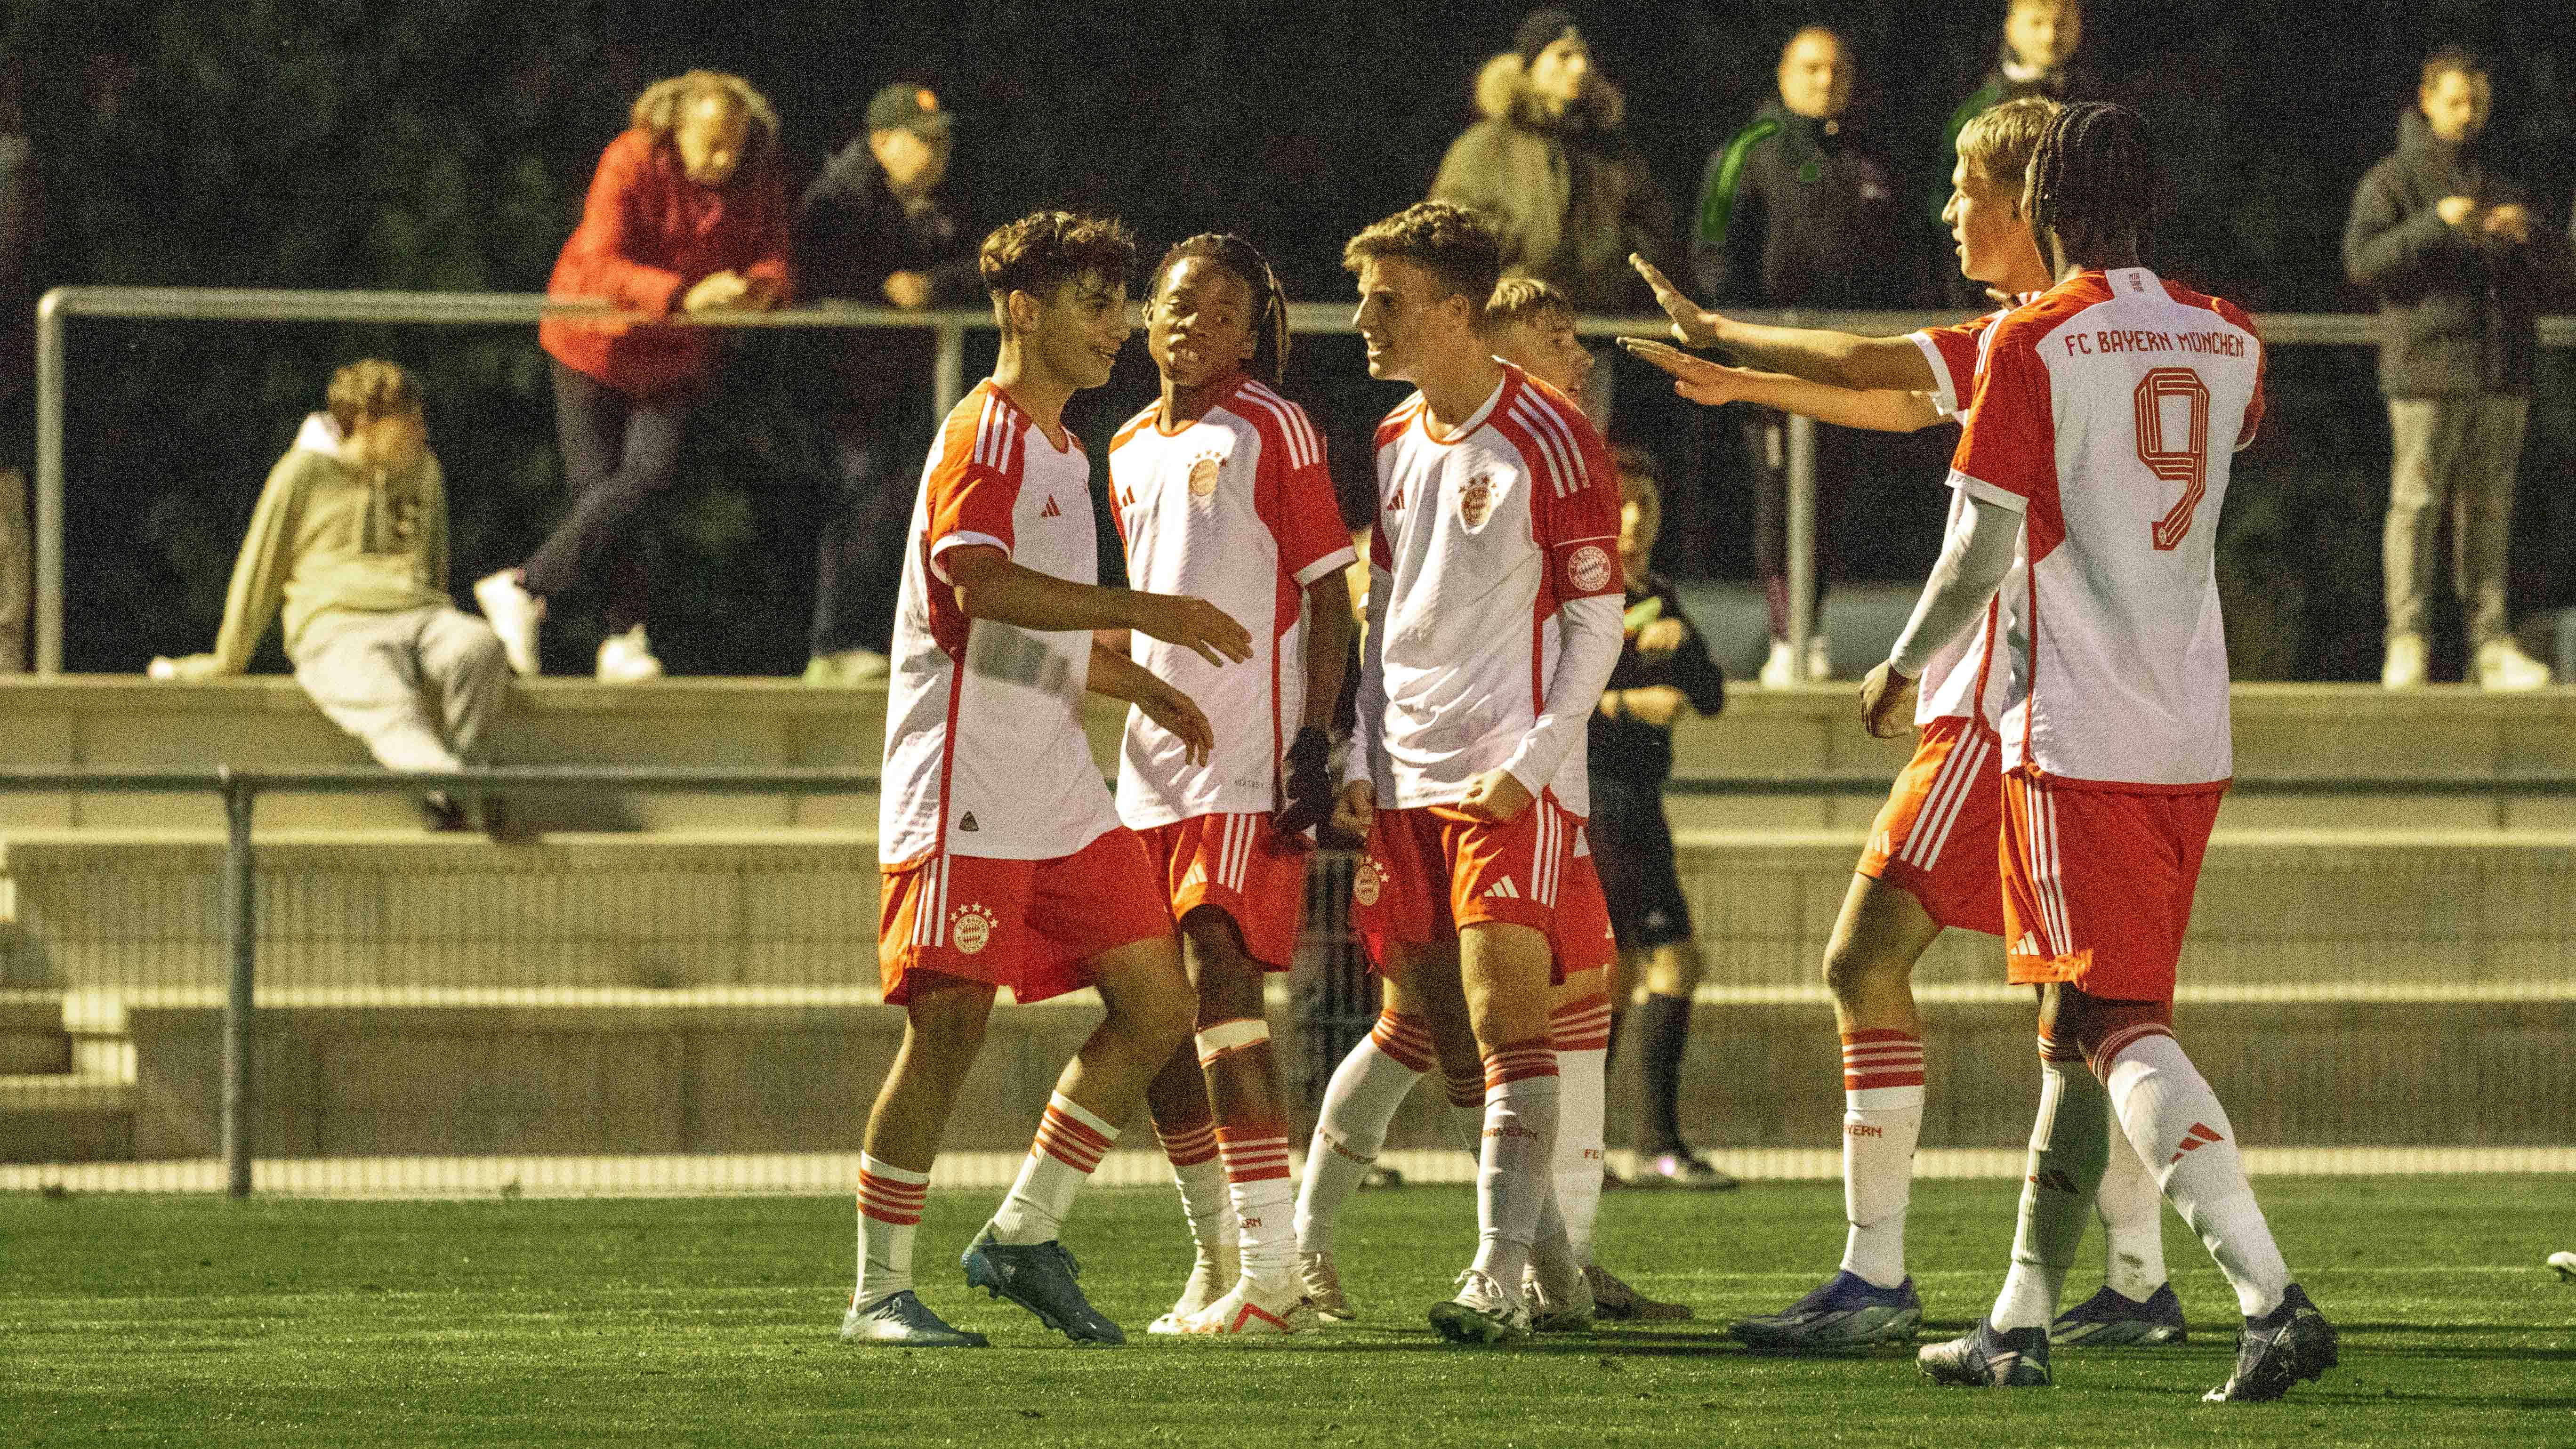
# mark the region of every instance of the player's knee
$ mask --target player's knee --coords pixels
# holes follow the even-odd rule
[[[1837,1000],[1848,1001],[1871,988],[1884,984],[1892,977],[1901,979],[1905,973],[1901,967],[1895,967],[1883,957],[1848,941],[1837,940],[1827,949],[1822,968],[1823,980]]]
[[[1126,1034],[1136,1041],[1155,1061],[1164,1060],[1187,1044],[1196,1024],[1196,1000],[1183,981],[1173,989],[1128,994],[1114,1009]]]
[[[2117,1000],[2089,995],[2067,983],[2052,984],[2043,995],[2040,1029],[2043,1037],[2062,1046],[2070,1043],[2098,1079],[2105,1080],[2120,1054],[2136,1043],[2151,1036],[2171,1036],[2171,1002],[2163,1000]]]

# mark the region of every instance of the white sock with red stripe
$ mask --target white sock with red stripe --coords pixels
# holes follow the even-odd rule
[[[2109,1287],[2134,1301],[2144,1302],[2166,1284],[2169,1276],[2161,1244],[2163,1200],[2154,1179],[2116,1121],[2106,1113],[2107,1161],[2095,1207],[2105,1231],[2105,1280]]]
[[[1489,1275],[1508,1297],[1517,1297],[1539,1221],[1552,1191],[1552,1156],[1560,1118],[1560,1080],[1554,1054],[1545,1037],[1503,1046],[1486,1057],[1487,1111],[1478,1175],[1479,1245],[1473,1268]]]
[[[1846,1104],[1843,1151],[1848,1234],[1841,1267],[1880,1288],[1893,1288],[1906,1279],[1904,1237],[1914,1155],[1924,1113],[1924,1054],[1921,1039],[1901,1031],[1869,1028],[1842,1036]]]
[[[1035,1244],[1057,1239],[1074,1198],[1119,1135],[1120,1130],[1058,1092],[1054,1094],[1015,1184],[991,1222],[995,1242],[1017,1245]]]
[[[861,1153],[857,1229],[858,1276],[852,1304],[863,1307],[913,1287],[912,1256],[915,1235],[927,1197],[929,1176],[893,1166]]]
[[[1286,1276],[1292,1267],[1292,1186],[1286,1129],[1275,1123],[1218,1126],[1216,1132],[1239,1231],[1240,1268],[1244,1275],[1265,1283],[1274,1283]]]
[[[1998,1330],[2048,1326],[2055,1318],[2066,1275],[2076,1258],[2108,1153],[2109,1096],[2072,1049],[2041,1038],[2042,1091],[2030,1143],[2010,1270],[1989,1317]]]
[[[1236,1227],[1225,1168],[1220,1159],[1218,1139],[1213,1122],[1202,1122],[1191,1128],[1168,1131],[1155,1124],[1180,1193],[1191,1236],[1200,1260],[1223,1269],[1235,1252]]]
[[[2155,1027],[2122,1044],[2115,1038],[2101,1055],[2109,1092],[2129,1141],[2157,1175],[2164,1194],[2201,1239],[2236,1292],[2242,1313],[2253,1318],[2277,1309],[2289,1281],[2288,1270],[2248,1182],[2230,1124],[2216,1096],[2171,1035]]]
[[[1309,1151],[1305,1177],[1294,1215],[1295,1244],[1300,1252],[1329,1252],[1339,1212],[1373,1166],[1395,1114],[1421,1077],[1432,1067],[1436,1056],[1427,1028],[1421,1021],[1391,1013],[1383,1013],[1370,1034],[1347,1055],[1330,1080]]]
[[[1556,1205],[1562,1214],[1573,1257],[1580,1268],[1594,1264],[1594,1240],[1603,1184],[1608,1033],[1611,1014],[1609,997],[1604,993],[1561,1005],[1551,1016],[1551,1036],[1559,1070],[1560,1111],[1553,1171]]]
[[[1462,1149],[1472,1156],[1481,1154],[1486,1112],[1486,1089],[1479,1063],[1463,1075],[1445,1075],[1444,1083],[1450,1107],[1450,1121]],[[1442,1062],[1444,1074],[1449,1064]]]

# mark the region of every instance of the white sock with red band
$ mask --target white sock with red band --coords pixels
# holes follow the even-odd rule
[[[1329,1252],[1339,1211],[1373,1167],[1395,1113],[1436,1058],[1427,1029],[1417,1020],[1387,1013],[1342,1062],[1329,1083],[1307,1158],[1306,1174],[1293,1219],[1298,1252]]]
[[[1224,1165],[1220,1159],[1217,1135],[1212,1123],[1203,1123],[1167,1134],[1156,1124],[1179,1190],[1192,1238],[1200,1259],[1223,1268],[1235,1250],[1236,1229]]]
[[[2164,1194],[2196,1232],[2236,1292],[2243,1315],[2257,1318],[2278,1308],[2289,1281],[2288,1271],[2247,1179],[2229,1121],[2214,1094],[2177,1042],[2159,1027],[2105,1053],[2107,1087],[2129,1140],[2158,1176]]]
[[[1848,1233],[1842,1268],[1881,1288],[1894,1288],[1906,1278],[1904,1240],[1913,1158],[1925,1110],[1924,1055],[1921,1039],[1904,1032],[1871,1028],[1842,1036],[1845,1102],[1843,1153]]]
[[[928,1175],[892,1166],[862,1152],[860,1160],[857,1235],[859,1266],[853,1306],[866,1306],[913,1287],[913,1244],[928,1192]]]
[[[1015,1245],[1035,1244],[1057,1239],[1075,1196],[1120,1134],[1118,1129],[1060,1093],[1054,1094],[1015,1184],[990,1223],[996,1242]]]
[[[1488,1085],[1487,1114],[1478,1173],[1479,1245],[1473,1268],[1488,1274],[1508,1298],[1518,1296],[1539,1220],[1553,1191],[1551,1163],[1560,1117],[1560,1082],[1554,1054],[1544,1037],[1501,1047],[1485,1058]]]
[[[1219,1126],[1216,1131],[1239,1231],[1239,1260],[1242,1273],[1259,1281],[1274,1282],[1286,1276],[1292,1265],[1292,1187],[1288,1142],[1284,1129],[1273,1123],[1239,1127]]]

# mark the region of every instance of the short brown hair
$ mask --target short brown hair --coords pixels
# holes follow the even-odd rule
[[[677,127],[685,106],[706,95],[724,97],[749,119],[757,146],[774,152],[780,133],[780,121],[772,104],[741,75],[694,68],[678,76],[657,81],[641,92],[630,108],[630,126],[666,142]]]
[[[1989,179],[2009,189],[2018,198],[2040,139],[2061,107],[2057,101],[2040,95],[2009,100],[1976,115],[1958,132],[1957,154]]]
[[[1481,311],[1501,280],[1501,243],[1494,224],[1478,213],[1446,202],[1416,203],[1363,229],[1346,244],[1343,260],[1346,269],[1356,273],[1366,261],[1393,258],[1410,262],[1430,272],[1455,294],[1471,299]]]
[[[2429,89],[2445,75],[2456,73],[2473,80],[2488,74],[2488,68],[2480,56],[2465,47],[2446,44],[2432,52],[2423,63],[2418,88]]]
[[[1111,283],[1123,283],[1134,264],[1137,247],[1132,235],[1120,220],[1044,209],[993,230],[982,242],[977,263],[980,275],[997,304],[1017,290],[1042,299],[1087,275],[1096,275]]]
[[[1578,315],[1570,297],[1552,283],[1533,277],[1509,277],[1501,281],[1494,289],[1484,308],[1484,322],[1488,328],[1497,328],[1560,314],[1570,320]]]
[[[327,410],[345,434],[362,422],[391,415],[417,412],[422,404],[410,376],[397,363],[371,358],[347,364],[334,374],[326,391]]]

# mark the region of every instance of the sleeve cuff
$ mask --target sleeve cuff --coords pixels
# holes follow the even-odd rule
[[[2017,514],[2026,513],[2030,501],[2021,495],[1963,473],[1954,468],[1948,474],[1948,486],[1965,493],[1972,499],[1991,503]]]
[[[1944,418],[1956,418],[1961,407],[1953,387],[1949,364],[1927,332],[1918,330],[1907,335],[1907,339],[1915,344],[1924,356],[1934,382],[1929,392],[1937,412]]]
[[[1309,564],[1293,576],[1298,587],[1306,588],[1325,578],[1342,571],[1358,559],[1354,549],[1344,546]]]
[[[945,552],[957,547],[980,546],[996,548],[1007,557],[1012,553],[1009,542],[995,536],[978,532],[958,531],[944,536],[931,544],[929,566],[931,572],[944,584],[954,583],[939,560]]]

